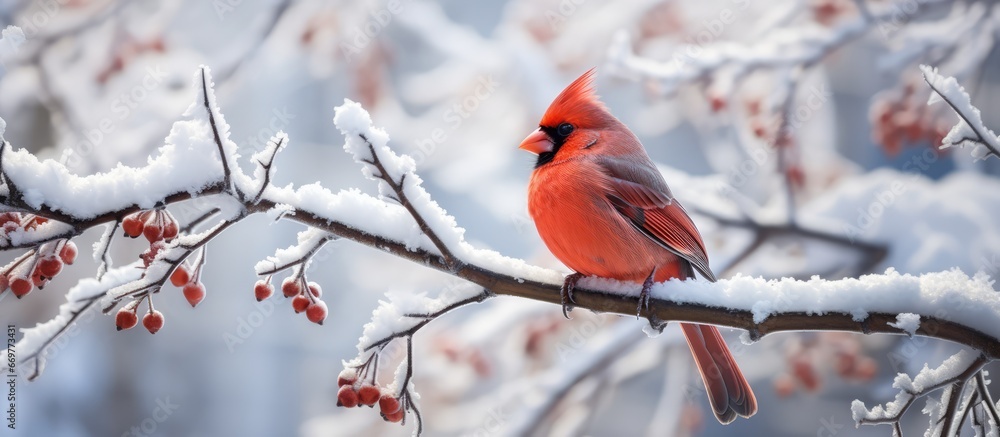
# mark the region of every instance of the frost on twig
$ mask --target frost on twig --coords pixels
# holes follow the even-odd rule
[[[921,70],[928,85],[933,91],[927,104],[932,104],[943,101],[951,107],[960,119],[942,140],[941,148],[962,147],[972,147],[972,155],[975,160],[986,160],[990,155],[1000,157],[1000,140],[996,134],[984,125],[980,110],[972,105],[970,96],[954,77],[947,77],[938,73],[936,69],[926,65],[921,65]]]
[[[357,345],[359,355],[351,361],[345,361],[338,401],[341,406],[351,406],[351,396],[374,390],[394,400],[399,406],[398,411],[387,411],[387,407],[380,404],[381,413],[388,421],[398,413],[400,420],[405,422],[403,411],[410,411],[417,422],[415,434],[422,432],[422,417],[416,402],[419,398],[413,384],[413,337],[416,332],[435,319],[452,310],[469,304],[481,302],[491,296],[489,292],[474,284],[467,283],[449,287],[434,299],[423,293],[415,294],[387,293],[388,300],[382,300],[373,312],[371,321],[365,325],[363,333]],[[379,385],[379,365],[391,364],[395,359],[400,361],[390,384]],[[399,349],[391,347],[403,342],[405,357],[399,360]],[[343,380],[344,375],[355,375],[350,381]]]
[[[92,307],[104,297],[110,289],[139,279],[141,274],[140,263],[136,262],[132,264],[109,270],[101,279],[84,279],[66,293],[67,302],[60,306],[58,314],[52,319],[35,327],[22,330],[23,336],[15,347],[20,361],[19,371],[29,380],[37,378],[44,369],[48,350],[58,338],[69,330],[83,317],[91,313]]]
[[[918,398],[928,397],[927,405],[921,412],[929,415],[931,420],[928,435],[955,436],[959,435],[962,421],[967,417],[967,412],[985,399],[990,408],[995,409],[991,401],[983,397],[983,393],[989,396],[985,383],[978,385],[970,384],[975,377],[977,384],[982,376],[982,367],[989,361],[985,356],[962,350],[944,361],[939,367],[931,369],[925,364],[924,368],[913,378],[903,373],[898,374],[893,383],[893,388],[898,390],[894,400],[883,405],[876,405],[869,410],[861,400],[854,400],[851,406],[852,415],[857,425],[865,424],[869,425],[886,424],[892,426],[894,436],[902,436],[900,421],[910,407]],[[929,398],[930,394],[938,390],[942,392],[939,399]],[[997,422],[989,424],[994,433],[997,429]]]
[[[421,233],[429,239],[440,253],[446,265],[453,270],[458,270],[461,262],[452,252],[463,240],[464,230],[458,227],[453,217],[449,215],[433,201],[422,185],[422,181],[415,171],[415,161],[407,155],[397,155],[388,146],[389,136],[383,129],[373,128],[369,114],[358,104],[345,98],[345,103],[337,108],[334,123],[346,138],[344,149],[358,162],[364,164],[363,173],[369,178],[379,181],[379,195],[402,205],[414,219]]]

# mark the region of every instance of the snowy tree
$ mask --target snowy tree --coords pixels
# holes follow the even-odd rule
[[[303,434],[389,432],[382,421],[405,423],[407,432],[520,434],[628,431],[695,433],[704,397],[670,321],[698,322],[742,330],[736,353],[754,384],[771,380],[778,398],[819,391],[823,380],[874,381],[889,363],[895,400],[868,408],[887,392],[855,393],[841,408],[858,424],[888,424],[901,436],[910,404],[926,397],[930,435],[959,435],[969,426],[982,436],[997,432],[997,405],[989,391],[988,365],[1000,357],[1000,300],[989,277],[1000,241],[989,213],[999,208],[989,157],[1000,154],[1000,143],[965,87],[986,75],[997,19],[990,3],[915,2],[911,4],[826,0],[768,6],[739,1],[701,6],[687,2],[513,2],[506,6],[492,37],[482,37],[433,2],[315,5],[275,1],[247,31],[253,34],[221,62],[187,48],[165,17],[187,17],[184,7],[165,7],[153,15],[136,5],[57,4],[56,25],[4,29],[0,91],[0,179],[4,249],[12,256],[0,273],[2,291],[24,299],[4,304],[14,308],[52,288],[68,290],[55,317],[24,332],[15,347],[20,374],[35,380],[85,318],[107,313],[105,326],[168,333],[183,316],[170,302],[174,287],[189,305],[251,299],[274,308],[278,289],[292,308],[267,317],[297,312],[318,326],[296,335],[347,337],[328,323],[364,283],[392,289],[373,311],[356,345],[324,387],[328,404],[377,406],[374,412],[339,411],[333,420],[352,419],[349,431],[319,417],[304,425]],[[608,104],[634,125],[676,193],[696,216],[723,281],[675,281],[655,285],[648,310],[635,323],[639,286],[598,278],[584,278],[576,291],[574,320],[561,320],[559,287],[566,272],[540,251],[505,257],[503,241],[532,228],[521,209],[526,170],[514,173],[514,145],[567,78],[588,65],[601,63],[600,74],[625,79]],[[861,55],[839,56],[857,45],[890,47],[879,67],[900,78],[873,95],[868,112],[872,135],[886,156],[904,156],[900,169],[864,172],[833,139],[831,78]],[[323,121],[300,142],[288,121],[297,117],[277,107],[245,142],[224,114],[245,112],[254,99],[215,97],[222,87],[259,88],[262,96],[290,91],[265,86],[269,77],[287,77],[286,61],[337,87]],[[252,265],[230,257],[243,243],[224,244],[226,236],[271,233],[266,221],[295,224],[295,242]],[[894,359],[896,345],[843,332],[945,340],[963,347],[943,356],[919,351]],[[59,151],[28,143],[39,104],[65,146]],[[248,9],[217,1],[201,13],[230,25]],[[624,396],[643,409],[634,424],[616,421],[612,401]],[[938,182],[914,175],[945,159],[964,169]],[[446,60],[426,73],[406,47],[415,42]],[[347,254],[339,274],[355,279],[330,283],[330,263],[317,270],[332,248]],[[87,238],[93,240],[93,273],[72,265]],[[174,68],[204,57],[219,73],[197,63],[193,81],[179,80]],[[231,352],[250,337],[224,331],[215,346]],[[40,11],[28,6],[0,13],[22,25]],[[734,424],[776,434],[783,427],[755,419]],[[349,160],[323,152],[323,164],[308,157],[341,142]],[[242,287],[227,286],[252,268],[257,276]],[[767,342],[770,333],[820,331],[813,335],[782,334],[783,343]],[[455,195],[474,205],[450,216]],[[163,104],[143,105],[153,92],[168,93]],[[58,73],[71,65],[89,86]],[[110,53],[96,53],[110,35],[119,35]],[[138,262],[121,262],[136,243],[141,245]],[[114,119],[89,109],[95,100],[111,110]],[[383,267],[394,258],[415,262],[416,267]],[[336,183],[300,181],[334,172]],[[690,144],[663,151],[666,136]],[[629,388],[636,381],[654,381],[655,390]],[[286,245],[270,238],[255,238],[253,245]],[[342,175],[354,165],[368,181]],[[703,27],[684,31],[682,16]],[[667,133],[662,120],[688,131]],[[295,56],[276,57],[291,43]],[[279,182],[278,168],[296,178]],[[364,252],[350,241],[385,253]],[[143,342],[154,347],[163,334]]]

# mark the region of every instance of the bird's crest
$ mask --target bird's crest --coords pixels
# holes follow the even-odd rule
[[[554,127],[563,122],[568,122],[578,125],[585,125],[589,121],[595,121],[608,111],[594,90],[593,81],[597,68],[591,68],[565,88],[551,103],[541,120],[540,125]]]

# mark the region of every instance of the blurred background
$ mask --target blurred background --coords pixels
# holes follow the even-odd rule
[[[516,149],[557,93],[580,73],[597,66],[597,90],[612,111],[637,134],[703,232],[716,274],[840,278],[887,271],[918,273],[953,269],[994,275],[1000,264],[998,161],[975,161],[968,150],[936,147],[957,118],[944,104],[926,105],[930,92],[916,67],[928,63],[963,84],[989,127],[1000,127],[997,105],[1000,58],[994,44],[1000,19],[995,2],[923,0],[674,0],[290,1],[202,0],[196,1],[0,0],[0,27],[20,25],[27,39],[0,48],[0,115],[7,123],[5,139],[83,175],[145,162],[197,95],[191,79],[201,63],[213,68],[218,101],[242,154],[241,165],[277,131],[287,132],[291,143],[278,158],[275,185],[319,183],[332,190],[355,188],[376,193],[341,148],[343,139],[330,121],[345,97],[360,102],[389,133],[394,150],[413,155],[429,192],[461,224],[473,245],[566,271],[544,248],[526,211],[526,187],[535,157]],[[293,314],[286,299],[253,300],[253,264],[294,241],[302,226],[254,216],[212,241],[204,278],[209,295],[195,310],[171,287],[158,302],[167,324],[155,337],[140,329],[116,332],[111,316],[89,313],[50,349],[48,368],[35,382],[18,382],[17,430],[3,429],[0,434],[23,436],[107,436],[134,435],[187,436],[301,436],[408,435],[412,428],[383,422],[375,411],[336,408],[336,379],[377,303],[387,293],[439,293],[459,285],[457,280],[351,242],[328,244],[310,266],[309,277],[324,287],[331,314],[322,327]],[[828,333],[777,334],[744,346],[735,331],[723,330],[760,403],[758,415],[723,428],[712,418],[700,379],[675,325],[651,340],[636,319],[576,311],[568,322],[555,306],[511,298],[498,298],[444,315],[415,336],[416,383],[428,435],[745,435],[888,436],[889,427],[853,427],[849,401],[859,398],[870,405],[891,400],[893,375],[940,364],[957,346],[925,339]],[[97,269],[88,251],[103,229],[93,229],[77,239],[82,259],[40,292],[0,302],[0,321],[23,329],[53,318],[67,288]],[[112,252],[118,266],[133,261],[145,243],[118,238]],[[906,418],[903,430],[920,433],[927,424],[919,402]],[[182,223],[197,217],[198,202],[171,208]]]

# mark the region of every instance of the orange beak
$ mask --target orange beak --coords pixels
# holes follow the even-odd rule
[[[539,128],[530,134],[520,143],[519,148],[537,155],[547,152],[551,152],[554,148],[554,144],[547,134]]]

